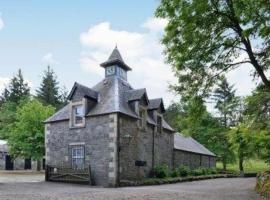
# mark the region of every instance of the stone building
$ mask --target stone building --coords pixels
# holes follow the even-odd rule
[[[17,158],[13,159],[13,157],[9,154],[7,141],[3,140],[0,140],[0,170],[36,170],[37,168],[37,162],[30,159]]]
[[[146,89],[135,89],[128,83],[127,74],[131,69],[123,60],[117,48],[115,48],[107,61],[101,64],[105,71],[105,78],[100,82],[91,88],[75,83],[68,97],[69,103],[52,116],[45,121],[46,164],[53,166],[68,166],[74,168],[83,168],[90,165],[93,180],[95,185],[112,186],[117,186],[120,180],[135,179],[149,176],[154,166],[161,164],[167,164],[171,170],[174,166],[174,158],[179,152],[174,147],[174,131],[164,119],[163,114],[165,111],[162,99],[149,99],[147,94]]]

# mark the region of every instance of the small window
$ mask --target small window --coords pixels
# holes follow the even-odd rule
[[[84,146],[72,146],[71,152],[72,168],[75,169],[83,169],[84,167]]]
[[[76,125],[80,125],[83,124],[83,106],[81,105],[75,105],[77,106],[73,106],[73,123],[76,127]]]
[[[162,132],[162,117],[161,116],[157,116],[157,132],[160,133]]]
[[[144,128],[146,124],[146,110],[144,108],[140,108],[139,111],[140,123],[139,124],[141,128]]]

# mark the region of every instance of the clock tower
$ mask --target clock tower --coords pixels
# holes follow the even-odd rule
[[[127,71],[130,71],[131,69],[123,60],[121,55],[117,47],[115,47],[107,61],[104,62],[99,65],[104,68],[105,68],[105,77],[113,76],[117,76],[127,81]]]

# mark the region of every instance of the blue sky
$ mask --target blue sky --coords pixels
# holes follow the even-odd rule
[[[132,1],[122,0],[106,1],[86,0],[68,1],[60,0],[56,1],[50,0],[43,1],[29,0],[0,0],[0,89],[17,70],[21,68],[25,77],[34,90],[40,84],[42,73],[49,63],[56,73],[60,84],[66,86],[69,91],[75,81],[79,82],[88,86],[92,86],[103,78],[103,69],[99,68],[99,63],[105,61],[116,44],[117,43],[124,60],[134,69],[129,74],[129,80],[135,88],[147,87],[150,98],[163,97],[167,105],[171,101],[175,99],[174,95],[168,91],[168,84],[176,82],[169,66],[164,63],[164,57],[162,54],[162,47],[159,42],[164,27],[166,23],[164,20],[159,20],[154,18],[154,12],[159,2],[158,0],[140,0]],[[244,72],[240,70],[239,72],[234,72],[231,76],[239,89],[241,95],[249,93],[252,85],[247,76],[238,76]],[[244,88],[240,83],[246,82]]]

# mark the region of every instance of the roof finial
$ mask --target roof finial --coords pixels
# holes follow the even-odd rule
[[[115,49],[117,49],[117,44],[116,42]]]

